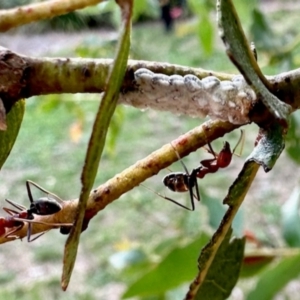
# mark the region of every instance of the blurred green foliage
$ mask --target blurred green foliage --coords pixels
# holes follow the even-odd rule
[[[18,6],[26,5],[33,2],[34,1],[28,0],[2,0],[0,4],[0,9],[7,9],[12,8]]]
[[[139,295],[139,299],[182,299],[197,267],[196,260],[202,246],[218,225],[225,207],[222,202],[228,188],[236,176],[243,160],[252,149],[257,130],[254,126],[247,126],[246,144],[242,158],[235,158],[231,167],[205,178],[199,183],[202,199],[195,212],[189,213],[165,201],[142,187],[136,188],[93,219],[87,231],[83,234],[79,265],[74,271],[74,282],[66,294],[59,291],[60,262],[64,238],[52,230],[33,244],[17,243],[1,246],[2,268],[0,275],[0,299],[111,299],[100,292],[113,286],[116,294]],[[32,179],[65,199],[77,197],[79,190],[79,176],[90,131],[100,95],[52,95],[27,100],[27,110],[18,140],[2,171],[2,195],[28,206],[24,183],[26,179]],[[188,0],[187,4],[193,17],[176,22],[175,31],[166,35],[160,23],[140,24],[134,27],[131,58],[161,61],[221,71],[236,72],[217,42],[213,1]],[[97,182],[103,182],[182,133],[198,125],[202,120],[151,111],[141,112],[129,107],[120,107],[116,111],[109,134],[107,146],[101,165],[102,172],[97,176]],[[241,236],[245,229],[249,230],[261,245],[276,247],[299,247],[299,194],[292,194],[289,199],[290,190],[285,190],[279,197],[273,189],[282,184],[282,176],[297,176],[292,169],[288,175],[275,167],[273,182],[262,179],[249,194],[249,198],[235,221],[235,234]],[[287,18],[283,11],[267,15],[258,8],[257,1],[241,1],[235,1],[244,26],[258,48],[259,62],[267,72],[276,73],[299,65],[298,33],[295,23],[298,12]],[[251,278],[241,280],[238,285],[244,292],[245,299],[265,299],[280,292],[286,296],[286,292],[281,290],[285,284],[299,276],[298,266],[299,256],[266,261],[262,268],[259,263],[252,263]],[[88,35],[76,50],[77,55],[83,57],[112,57],[116,42],[114,34],[107,39],[101,39],[101,33],[98,40]],[[104,4],[78,12],[78,28],[86,24],[87,16],[99,17],[101,12],[114,26],[118,18],[113,0]],[[293,161],[299,164],[299,113],[294,114],[288,134],[286,152]],[[158,1],[135,0],[135,21],[159,17]],[[183,160],[190,171],[206,154],[201,149]],[[167,171],[144,183],[162,193],[166,192],[160,181]],[[169,192],[168,196],[180,201],[189,201],[188,196]],[[238,139],[239,131],[224,137],[234,144]],[[220,140],[213,145],[217,152],[223,146]],[[182,171],[182,166],[178,163],[172,166],[172,170]],[[66,19],[61,18],[63,24],[56,28],[68,28]],[[16,2],[6,0],[0,5],[16,5]],[[164,276],[150,293],[151,284]],[[74,123],[77,140],[73,140],[72,130]],[[281,168],[288,168],[289,161],[285,160]],[[286,202],[282,209],[281,202]]]
[[[281,72],[287,71],[293,69],[299,65],[300,46],[300,37],[299,33],[294,31],[292,24],[286,24],[279,29],[274,22],[270,22],[268,16],[264,14],[257,8],[252,11],[252,22],[250,30],[251,35],[259,54],[259,58],[263,57],[263,64],[269,65],[267,67],[275,66]],[[284,15],[278,15],[278,21],[280,22]]]

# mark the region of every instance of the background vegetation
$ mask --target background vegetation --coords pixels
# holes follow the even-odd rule
[[[247,155],[251,152],[257,131],[256,125],[246,126],[246,142],[241,158],[235,157],[230,167],[204,179],[199,183],[202,199],[195,212],[188,212],[164,200],[142,187],[136,188],[93,219],[87,231],[82,234],[79,254],[68,293],[61,292],[59,285],[63,248],[65,237],[53,230],[31,244],[17,241],[0,246],[0,299],[89,299],[118,299],[134,282],[159,266],[160,262],[171,262],[164,270],[164,277],[151,294],[141,299],[182,299],[188,283],[195,276],[188,267],[191,263],[194,268],[199,251],[199,243],[195,248],[195,242],[204,243],[217,225],[223,210],[221,203],[229,186],[237,175]],[[94,116],[98,103],[99,95],[56,95],[40,98],[36,97],[27,100],[26,113],[18,139],[10,156],[1,171],[1,182],[0,191],[3,199],[9,198],[27,206],[28,202],[25,187],[25,180],[30,179],[63,198],[70,199],[78,197],[79,189],[79,177]],[[300,246],[298,213],[291,218],[290,212],[297,211],[299,201],[297,191],[299,177],[295,171],[299,157],[299,134],[295,125],[291,131],[287,149],[270,174],[264,174],[261,169],[235,224],[236,234],[240,235],[249,230],[262,244],[276,249]],[[131,58],[161,61],[227,72],[236,72],[224,53],[215,26],[214,1],[191,1],[185,18],[176,21],[174,31],[167,34],[160,22],[151,20],[135,24],[133,32]],[[130,107],[119,107],[115,115],[104,157],[101,163],[103,172],[97,175],[97,183],[101,183],[174,138],[203,122],[203,120],[152,111],[141,112]],[[262,2],[259,7],[253,0],[251,7],[243,1],[235,1],[250,37],[257,43],[259,62],[266,74],[276,74],[299,66],[299,33],[294,25],[299,13],[296,9],[286,11],[288,4],[277,1],[271,14],[266,15],[266,3]],[[72,39],[72,33],[62,32],[59,39],[48,29],[54,24],[46,23],[34,25],[42,50],[39,54],[54,56],[113,57],[116,36],[111,28],[103,30],[102,37],[93,31],[74,32],[80,39],[68,48],[68,38]],[[250,299],[257,281],[279,264],[273,263],[259,273],[256,264],[251,278],[243,276],[230,299]],[[25,49],[33,40],[32,27],[2,35],[7,47],[25,54],[22,47],[12,41],[23,41]],[[147,187],[181,201],[189,202],[188,195],[171,194],[162,186],[161,179],[170,171],[166,170],[145,183]],[[110,15],[113,26],[115,7],[99,7],[76,13],[76,18],[70,21],[73,29],[94,12],[98,17],[100,10]],[[300,289],[299,281],[294,280],[282,291],[277,299],[296,299]],[[208,155],[201,149],[184,160],[189,170],[195,167]],[[147,19],[159,16],[157,1],[135,1],[152,7],[154,12]],[[235,132],[225,137],[233,146],[238,139],[239,132]],[[136,20],[144,19],[145,10],[137,6]],[[215,141],[214,148],[218,151],[222,146],[222,141]],[[182,171],[181,164],[175,164],[171,171]],[[292,125],[299,124],[299,115],[295,114]],[[147,290],[147,283],[143,282],[141,290]],[[48,34],[39,35],[46,27]],[[204,19],[208,26],[200,26]],[[63,31],[68,28],[64,20]],[[272,289],[278,288],[275,280]]]

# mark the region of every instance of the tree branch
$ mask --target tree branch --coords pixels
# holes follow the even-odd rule
[[[6,31],[14,27],[23,25],[40,20],[53,18],[53,17],[65,14],[88,6],[95,5],[104,0],[63,0],[65,1],[57,0],[52,0],[41,3],[37,3],[18,7],[11,9],[4,10],[0,10],[0,32]]]
[[[54,58],[34,58],[19,55],[0,47],[0,94],[7,112],[16,100],[37,95],[68,93],[102,93],[105,89],[107,76],[112,63],[112,59],[86,59]],[[203,112],[198,113],[200,105],[190,97],[186,97],[185,90],[182,94],[179,102],[181,106],[175,106],[176,101],[171,97],[161,101],[157,99],[149,101],[148,97],[137,83],[135,73],[138,69],[145,68],[153,72],[170,76],[176,74],[182,76],[193,75],[201,80],[210,76],[214,76],[221,81],[232,81],[235,75],[213,72],[208,70],[198,69],[163,63],[129,60],[124,81],[121,90],[121,95],[118,102],[141,108],[149,107],[155,109],[166,110],[180,114],[193,114],[197,116],[203,116]],[[296,110],[300,105],[300,69],[267,77],[277,97],[284,102],[289,104]],[[273,121],[273,117],[262,104],[259,98],[253,101],[248,101],[246,113],[247,118],[239,123],[255,122],[262,126]],[[165,82],[156,81],[156,90],[161,90]],[[245,94],[249,93],[249,87],[245,86]],[[149,84],[149,91],[154,85]],[[235,103],[233,98],[225,101],[231,100]],[[237,109],[232,107],[233,112]],[[183,100],[186,105],[181,103]]]
[[[103,209],[109,204],[116,200],[123,194],[129,191],[150,177],[155,175],[161,170],[169,166],[173,163],[178,160],[177,156],[173,148],[174,146],[181,157],[185,157],[190,153],[207,144],[208,141],[214,140],[239,127],[228,122],[217,121],[208,121],[200,126],[182,135],[175,140],[163,146],[158,150],[116,175],[105,183],[94,189],[89,198],[86,211],[83,231],[87,227],[89,222],[99,211]],[[78,203],[78,199],[70,201],[64,201],[62,210],[56,214],[47,216],[35,216],[35,220],[45,222],[50,224],[61,223],[73,223]],[[49,227],[41,224],[32,224],[32,233],[34,234],[42,232],[49,229]],[[15,233],[19,238],[24,238],[27,233],[27,223],[23,228]],[[13,238],[7,239],[2,236],[0,239],[0,244],[13,240]]]

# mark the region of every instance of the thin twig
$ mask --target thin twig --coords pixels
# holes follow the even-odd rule
[[[104,0],[63,0],[65,1],[57,0],[46,1],[46,2],[30,4],[30,5],[19,6],[11,9],[6,9],[0,10],[0,32],[6,31],[12,28],[40,20],[53,18],[53,17],[61,15],[66,14],[72,11],[96,4]]]
[[[123,194],[137,186],[148,178],[156,174],[161,170],[167,167],[179,159],[170,143],[168,143],[152,153],[148,156],[126,169],[95,189],[91,194],[88,201],[85,219],[86,226],[90,220],[101,210],[109,204],[116,200]],[[190,153],[207,144],[208,141],[212,141],[239,127],[228,122],[216,121],[209,121],[199,126],[175,139],[172,143],[181,157],[185,157]],[[58,223],[72,223],[77,209],[78,199],[70,201],[64,201],[62,210],[56,214],[42,217],[37,215],[35,218],[36,220],[51,224]],[[42,232],[49,229],[49,227],[41,224],[33,224],[32,233],[34,234]],[[27,232],[27,224],[19,231],[15,234],[21,238],[25,237]],[[0,237],[0,244],[13,240]]]

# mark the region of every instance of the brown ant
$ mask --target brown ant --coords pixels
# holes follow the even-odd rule
[[[7,238],[14,237],[14,233],[18,231],[24,226],[24,222],[28,222],[27,240],[29,242],[33,241],[42,235],[44,232],[31,240],[32,223],[36,223],[41,224],[52,226],[72,226],[72,224],[50,224],[34,220],[34,214],[43,216],[46,215],[51,215],[59,212],[62,208],[61,204],[57,201],[62,201],[59,197],[49,192],[30,180],[26,180],[26,185],[28,196],[31,203],[29,209],[10,200],[6,199],[7,202],[19,210],[21,212],[8,208],[4,207],[3,210],[9,214],[9,216],[0,218],[0,236],[4,236]],[[37,200],[33,200],[30,185],[32,185],[48,195],[47,197],[42,197]],[[7,233],[6,232],[6,228],[12,228]],[[49,198],[50,195],[53,199]]]
[[[189,175],[189,173],[185,165],[182,161],[178,153],[174,147],[173,148],[185,171],[186,172],[174,172],[169,174],[164,177],[163,182],[165,186],[174,192],[184,192],[189,191],[191,202],[191,208],[183,205],[176,201],[171,198],[164,196],[160,194],[156,193],[157,194],[165,199],[174,203],[188,210],[194,211],[195,207],[194,202],[194,198],[200,202],[200,195],[197,180],[197,178],[204,178],[206,174],[218,172],[219,168],[223,168],[228,167],[230,163],[233,155],[236,149],[242,140],[243,140],[244,134],[243,130],[241,130],[241,135],[236,145],[231,152],[230,144],[226,141],[222,149],[219,154],[216,154],[209,142],[207,151],[212,154],[214,158],[200,161],[201,165],[197,168],[193,169]],[[196,192],[195,196],[193,189],[195,188]]]
[[[227,141],[225,142],[223,147],[219,154],[216,154],[213,149],[210,143],[208,143],[208,147],[207,151],[215,157],[211,159],[207,159],[200,161],[201,166],[195,169],[197,173],[196,176],[199,178],[204,178],[206,174],[210,173],[214,173],[218,171],[220,168],[224,168],[228,167],[231,162],[233,154],[234,154],[236,149],[243,139],[244,138],[244,134],[243,130],[241,130],[241,134],[239,139],[236,145],[232,151],[231,150],[230,145]],[[243,148],[243,143],[242,146]]]
[[[192,208],[186,206],[180,203],[173,199],[163,195],[142,184],[141,185],[159,196],[185,209],[193,211],[195,207],[193,199],[195,198],[200,202],[200,194],[197,182],[197,175],[198,169],[193,169],[190,175],[187,168],[181,159],[177,151],[171,143],[171,144],[176,154],[178,159],[181,163],[186,173],[180,172],[173,172],[165,176],[163,180],[164,185],[174,192],[184,192],[189,191],[190,195],[191,202]],[[194,193],[194,187],[196,195]]]

